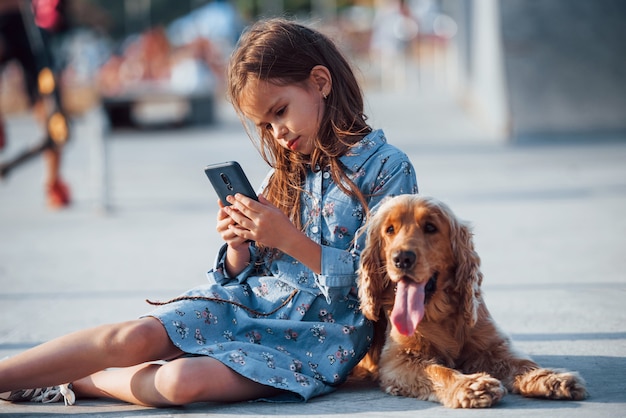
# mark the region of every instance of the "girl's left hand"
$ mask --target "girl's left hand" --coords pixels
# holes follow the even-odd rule
[[[289,242],[288,238],[300,233],[288,217],[272,204],[262,195],[258,195],[259,201],[254,200],[240,194],[233,196],[228,196],[227,199],[232,206],[228,206],[224,208],[228,215],[236,224],[230,226],[231,230],[238,236],[246,240],[252,240],[268,247],[284,250]]]

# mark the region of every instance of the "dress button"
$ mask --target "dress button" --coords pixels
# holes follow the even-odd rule
[[[323,178],[326,179],[328,179],[330,177],[330,173],[328,172],[324,172],[323,174]]]
[[[311,229],[312,232],[314,233],[318,233],[319,229],[317,226],[313,226]]]

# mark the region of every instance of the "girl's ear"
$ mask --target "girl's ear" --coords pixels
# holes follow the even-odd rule
[[[330,72],[327,67],[321,65],[317,65],[311,70],[310,75],[310,79],[321,93],[325,98],[330,94],[332,86],[332,78]]]

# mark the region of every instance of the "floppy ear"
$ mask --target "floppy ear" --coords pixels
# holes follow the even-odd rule
[[[383,290],[387,284],[388,279],[385,273],[385,261],[381,259],[380,255],[382,250],[382,241],[379,234],[378,222],[375,215],[367,224],[366,238],[365,245],[360,258],[360,264],[358,272],[359,277],[358,290],[358,294],[362,311],[367,318],[373,321],[378,320],[381,308],[381,299]]]
[[[455,290],[463,296],[461,300],[465,322],[470,326],[474,326],[477,321],[480,294],[481,292],[480,288],[483,276],[480,270],[480,259],[474,248],[472,237],[472,233],[468,225],[454,218],[451,221],[451,235],[452,249],[456,264]]]

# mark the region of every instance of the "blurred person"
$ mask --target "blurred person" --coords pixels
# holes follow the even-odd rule
[[[404,87],[406,82],[406,58],[410,42],[418,36],[418,25],[412,13],[405,0],[378,0],[376,5],[374,19],[372,23],[372,33],[370,47],[372,60],[380,65],[381,86],[384,88],[399,89]]]
[[[184,44],[176,45],[171,43],[164,28],[158,26],[144,31],[126,45],[122,53],[111,55],[101,67],[98,76],[99,87],[106,96],[114,96],[122,93],[129,87],[136,87],[137,83],[155,81],[174,81],[179,67],[190,61],[200,64],[209,70],[214,78],[222,84],[225,73],[225,68],[221,61],[218,50],[210,40],[199,36]],[[177,81],[193,85],[194,76],[188,72],[181,75]]]
[[[69,128],[66,117],[62,112],[58,85],[51,63],[52,59],[48,45],[50,34],[64,28],[63,4],[61,0],[1,0],[0,5],[0,66],[16,59],[22,67],[26,93],[36,119],[43,125],[46,138],[43,142],[21,154],[14,160],[1,166],[0,177],[4,177],[15,167],[35,155],[42,152],[45,163],[45,188],[47,204],[51,209],[58,209],[68,206],[71,200],[69,187],[60,176],[62,148],[69,136]],[[0,151],[6,143],[6,135],[2,116],[0,113]]]
[[[373,326],[361,313],[356,291],[359,257],[364,243],[357,233],[373,209],[389,195],[418,192],[414,168],[405,153],[388,143],[383,132],[367,125],[362,92],[350,65],[329,38],[306,26],[280,19],[272,19],[255,24],[243,35],[228,68],[228,91],[230,100],[271,169],[256,201],[240,194],[227,197],[230,206],[219,205],[216,230],[224,241],[205,283],[169,301],[152,303],[160,306],[139,319],[84,330],[60,337],[0,362],[0,399],[18,402],[29,401],[74,403],[78,397],[115,398],[140,405],[164,407],[199,402],[228,402],[250,400],[303,401],[335,391],[366,353],[373,337]]]

